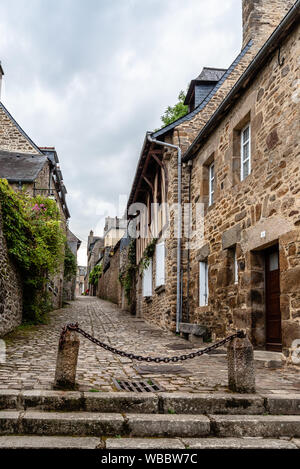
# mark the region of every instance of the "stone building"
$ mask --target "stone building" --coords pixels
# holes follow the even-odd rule
[[[76,270],[76,274],[71,277],[73,278],[64,278],[63,295],[63,297],[64,301],[75,300],[76,289],[77,275],[77,268]],[[69,228],[67,228],[67,243],[75,259],[77,265],[77,252],[81,245],[81,241],[73,234]]]
[[[88,237],[87,252],[87,269],[85,279],[85,290],[89,290],[90,296],[96,296],[97,292],[97,286],[89,284],[89,278],[90,274],[96,265],[101,261],[103,254],[104,244],[104,240],[102,237],[94,236],[94,232],[91,230]]]
[[[76,288],[75,292],[76,296],[79,296],[83,294],[85,290],[85,284],[84,284],[87,271],[87,267],[83,266],[77,266],[76,286]]]
[[[228,69],[204,68],[199,77],[191,82],[186,102],[189,106],[189,113],[173,123],[145,137],[128,203],[128,216],[134,218],[138,236],[136,247],[138,271],[136,289],[136,312],[144,318],[172,331],[179,330],[181,321],[202,324],[215,337],[223,337],[234,328],[242,327],[247,329],[255,346],[272,350],[282,350],[288,355],[295,338],[300,338],[299,323],[299,285],[300,281],[299,246],[299,28],[300,2],[281,0],[243,0],[243,49]],[[153,256],[147,269],[143,269],[140,262],[153,238],[156,244]],[[193,210],[178,211],[178,203],[192,205]],[[195,213],[196,205],[201,217],[200,227]],[[181,166],[179,149],[183,155]]]
[[[124,235],[126,231],[127,225],[127,220],[122,218],[114,217],[106,217],[105,220],[104,235],[103,233],[104,243],[104,248],[110,247],[114,248],[114,247]]]
[[[15,191],[24,190],[31,196],[40,195],[53,198],[56,202],[60,212],[62,224],[66,231],[67,226],[67,221],[70,216],[66,201],[66,190],[59,165],[59,161],[57,153],[54,147],[38,147],[24,131],[0,101],[0,178],[5,178]],[[51,297],[53,308],[59,308],[62,306],[63,292],[63,264],[59,273],[49,279],[48,286]],[[3,70],[0,66],[0,77],[2,81]]]

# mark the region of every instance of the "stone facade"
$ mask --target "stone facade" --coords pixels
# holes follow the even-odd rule
[[[121,284],[119,280],[120,264],[120,242],[118,242],[114,249],[110,253],[109,260],[104,267],[102,276],[99,280],[97,290],[97,294],[100,298],[108,300],[112,302],[121,306],[122,302]]]
[[[76,269],[76,274],[70,279],[68,279],[64,278],[63,291],[63,300],[66,301],[75,300],[75,294],[77,278],[77,271]],[[71,251],[77,262],[77,251],[81,245],[81,241],[68,229],[67,230],[67,243]]]
[[[28,153],[33,153],[40,154],[39,150],[29,138],[24,134],[5,108],[1,102],[0,104],[0,148],[3,150],[12,151]]]
[[[278,60],[278,48],[270,56],[254,82],[245,84],[243,93],[238,102],[210,137],[193,163],[184,163],[182,178],[182,202],[195,204],[200,203],[205,206],[205,221],[204,240],[199,233],[195,235],[198,247],[194,249],[188,249],[186,236],[182,241],[182,320],[207,325],[214,337],[222,337],[234,328],[246,327],[255,346],[264,348],[264,299],[262,270],[264,264],[262,249],[278,242],[280,255],[280,271],[283,351],[288,354],[293,338],[299,338],[299,299],[292,286],[295,280],[299,287],[299,199],[298,195],[299,177],[299,97],[297,89],[299,78],[299,32],[294,29],[281,45],[280,56]],[[244,40],[243,51],[204,105],[177,123],[153,134],[154,138],[180,146],[184,154],[253,61],[256,55],[294,2],[258,0],[243,2]],[[152,260],[152,277],[153,291],[151,297],[144,297],[142,289],[143,270],[138,270],[136,289],[136,314],[162,327],[175,331],[177,282],[176,252],[177,246],[175,217],[172,211],[169,215],[169,235],[165,240],[165,287],[155,290],[156,252]],[[146,186],[139,181],[145,176],[150,184],[149,175],[154,169],[153,152],[165,167],[167,203],[171,205],[177,203],[178,180],[177,175],[177,152],[166,148],[161,155],[161,147],[145,142],[129,202],[145,201]],[[243,183],[239,179],[239,141],[241,129],[250,120],[251,124],[253,171]],[[208,259],[210,302],[206,307],[199,307],[199,261]],[[215,203],[208,210],[208,164],[215,160]],[[232,249],[235,245],[237,251],[239,271],[238,284],[232,282]],[[280,67],[279,60],[285,58],[284,64]],[[193,230],[197,222],[193,219]],[[265,237],[261,238],[261,232],[265,232]]]
[[[14,174],[9,177],[4,174],[7,169],[0,165],[0,177],[6,177],[11,186],[15,191],[24,190],[31,196],[39,195],[54,198],[60,212],[62,227],[66,232],[67,226],[67,220],[70,216],[65,199],[66,189],[63,182],[63,178],[58,164],[59,162],[57,154],[54,147],[39,148],[21,128],[1,102],[0,103],[0,150],[8,153],[9,157],[18,165],[18,152],[21,156],[29,153],[34,159],[35,155],[45,159],[45,163],[35,176],[28,177],[28,173],[25,166],[18,166],[18,177]],[[48,289],[51,295],[51,302],[54,309],[62,307],[63,293],[64,269],[62,265],[58,273],[50,278],[48,284]]]
[[[8,256],[6,244],[2,229],[1,206],[0,209],[0,337],[2,337],[6,334],[14,329],[21,324],[22,318],[22,284],[17,271]]]
[[[207,307],[199,307],[199,264],[201,249],[191,249],[191,259],[190,292],[189,299],[191,314],[190,321],[209,326],[216,337],[222,337],[235,328],[246,328],[255,346],[265,347],[264,249],[278,243],[279,253],[283,351],[288,354],[294,340],[300,338],[300,322],[299,318],[300,298],[298,291],[300,283],[300,176],[299,131],[300,113],[298,101],[295,97],[295,85],[299,76],[299,26],[280,47],[285,60],[283,67],[279,65],[277,50],[268,62],[218,127],[202,146],[193,163],[191,191],[192,203],[201,202],[205,203],[204,232],[203,245],[207,251],[209,270],[209,299]],[[251,174],[244,180],[240,181],[240,130],[248,121],[251,125],[251,146],[252,162]],[[207,163],[213,154],[215,169],[215,193],[213,206],[207,207]],[[238,282],[234,283],[232,274],[233,262],[231,250],[232,246],[236,247],[238,266]]]

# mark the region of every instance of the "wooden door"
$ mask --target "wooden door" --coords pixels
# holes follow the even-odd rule
[[[279,256],[278,245],[266,251],[266,325],[266,349],[272,351],[282,351],[281,326],[280,296],[280,279]]]

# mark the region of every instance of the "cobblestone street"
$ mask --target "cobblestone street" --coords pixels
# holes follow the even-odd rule
[[[80,327],[100,339],[117,348],[142,355],[161,356],[172,356],[191,352],[192,348],[175,350],[183,345],[190,347],[189,343],[179,337],[148,324],[142,320],[120,310],[111,303],[91,297],[81,297],[65,308],[51,313],[49,324],[28,328],[20,329],[6,337],[7,356],[5,364],[0,364],[0,389],[52,389],[58,342],[62,326],[69,322],[79,322]],[[177,364],[152,364],[136,362],[113,354],[102,349],[80,336],[80,352],[77,373],[77,381],[81,390],[116,391],[112,379],[139,379],[154,380],[166,391],[204,392],[226,390],[227,380],[227,370],[226,355],[206,355]],[[272,370],[259,365],[257,369],[257,385],[258,391],[278,392],[282,391],[294,393],[300,390],[299,368],[289,367]]]

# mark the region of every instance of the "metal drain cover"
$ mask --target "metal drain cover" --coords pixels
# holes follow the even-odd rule
[[[156,392],[163,391],[163,387],[162,389],[157,383],[152,380],[134,381],[121,380],[113,379],[113,383],[117,388],[117,389],[122,391],[139,392]]]

